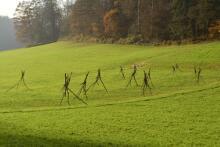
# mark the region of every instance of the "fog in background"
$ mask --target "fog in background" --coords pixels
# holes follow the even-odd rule
[[[14,27],[13,20],[7,17],[0,16],[0,50],[12,49],[16,48],[20,48],[24,46],[25,45],[23,45],[16,40],[15,30]]]

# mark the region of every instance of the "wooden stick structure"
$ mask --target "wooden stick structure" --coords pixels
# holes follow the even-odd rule
[[[139,85],[136,79],[137,67],[138,66],[134,65],[133,73],[132,73],[129,81],[127,85],[128,86],[126,87],[131,86],[132,80],[134,80],[136,84],[136,86],[140,86]]]
[[[84,97],[85,95],[87,100],[88,99],[87,92],[88,91],[87,88],[87,81],[89,74],[89,72],[88,72],[85,77],[84,81],[81,83],[81,87],[79,91],[78,92],[79,97],[83,91]]]
[[[197,83],[200,83],[202,71],[202,69],[203,68],[199,67],[194,66],[194,70],[195,78]]]
[[[98,69],[98,73],[97,74],[96,79],[89,87],[87,91],[89,90],[97,84],[98,86],[100,81],[102,85],[106,92],[108,93],[108,91],[102,79],[101,73],[101,69]]]
[[[198,67],[194,66],[194,72],[196,78],[197,76],[197,68]]]
[[[63,90],[64,90],[63,95],[61,99],[60,105],[61,105],[65,97],[66,99],[67,97],[67,101],[70,106],[70,94],[71,94],[78,100],[87,105],[87,103],[81,99],[78,95],[73,92],[69,87],[71,81],[72,73],[70,74],[65,73],[64,81]]]
[[[198,84],[199,83],[201,78],[202,69],[199,67],[198,72],[197,79]]]
[[[200,82],[201,77],[202,69],[200,66],[197,70],[197,83],[201,83]]]
[[[175,65],[175,66],[177,70],[180,70],[180,68],[178,64]]]
[[[176,71],[176,69],[174,65],[172,65],[172,70],[174,74]]]
[[[121,65],[120,68],[120,72],[121,74],[123,79],[126,79],[123,67]]]
[[[172,70],[174,74],[177,70],[181,71],[180,66],[177,64],[173,65],[172,66]]]
[[[25,73],[26,73],[23,69],[21,72],[21,76],[18,82],[6,91],[7,92],[8,92],[15,88],[17,89],[19,86],[23,84],[24,86],[27,90],[31,90],[27,85],[25,81]]]
[[[143,92],[142,90],[144,97],[145,95],[146,89],[148,88],[150,92],[150,94],[152,94],[151,87],[149,83],[149,77],[147,73],[146,72],[145,70],[144,72],[144,78],[142,88]]]
[[[147,76],[148,75],[149,82],[151,83],[152,87],[154,87],[154,85],[152,81],[151,74],[151,68],[149,68],[148,72]]]

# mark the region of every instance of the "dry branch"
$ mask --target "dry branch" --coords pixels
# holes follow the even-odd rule
[[[131,86],[132,80],[134,80],[136,84],[136,86],[140,86],[139,85],[136,79],[137,67],[138,66],[134,65],[133,73],[132,73],[129,81],[127,85],[128,86],[126,87]]]
[[[199,67],[194,66],[194,70],[195,78],[197,83],[200,83],[202,71],[202,69],[203,68]]]
[[[100,85],[99,84],[100,81],[102,85],[106,92],[108,93],[108,91],[102,79],[101,73],[101,69],[98,69],[98,73],[97,74],[96,79],[89,87],[87,91],[89,90],[96,85]]]
[[[144,78],[142,88],[143,95],[145,96],[146,89],[148,88],[150,92],[151,95],[152,93],[151,88],[149,82],[149,77],[146,72],[145,70],[144,73]]]
[[[87,92],[88,91],[87,88],[87,81],[89,74],[89,72],[88,72],[85,77],[84,81],[81,83],[81,87],[79,91],[78,92],[79,97],[83,91],[84,97],[85,95],[87,100],[88,99]]]
[[[123,79],[126,79],[123,67],[121,65],[120,68],[120,72],[121,74]]]
[[[65,73],[64,82],[63,88],[64,92],[63,90],[63,95],[61,99],[60,105],[61,105],[65,97],[66,99],[67,97],[67,101],[70,106],[70,95],[71,93],[74,97],[75,98],[83,103],[87,105],[87,103],[81,99],[78,95],[73,92],[69,87],[71,81],[72,73],[70,74]]]
[[[151,82],[152,87],[154,87],[154,85],[152,81],[151,72],[151,68],[149,68],[148,73],[148,77],[150,84]]]
[[[17,89],[19,86],[23,84],[27,90],[31,90],[27,85],[25,81],[25,73],[26,73],[23,69],[21,72],[21,76],[18,82],[6,91],[7,92],[8,92],[15,88]]]

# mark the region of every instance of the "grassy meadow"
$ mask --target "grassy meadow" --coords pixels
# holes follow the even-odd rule
[[[124,45],[92,44],[75,44],[68,42],[59,42],[51,44],[23,49],[0,52],[0,146],[47,146],[51,147],[70,146],[167,146],[207,146],[214,147],[220,146],[220,42],[214,42],[190,45],[172,46],[146,46]],[[81,97],[89,104],[85,105],[71,97],[71,105],[68,105],[66,98],[60,106],[60,102],[62,95],[62,87],[64,83],[64,73],[68,73],[72,72],[72,79],[70,84],[70,88],[77,93],[84,78],[86,73],[90,72],[88,80],[88,85],[92,84],[95,80],[98,68],[101,68],[103,80],[109,92],[107,94],[101,85],[95,86],[92,90],[88,92],[88,101],[85,97]],[[143,96],[141,87],[137,87],[133,82],[131,87],[126,88],[128,81],[133,70],[133,64],[138,66],[137,79],[140,86],[143,82],[143,70],[153,69],[151,73],[153,85],[152,90],[152,95],[147,89],[145,97]],[[5,92],[19,80],[21,70],[26,70],[25,81],[32,90],[26,90],[23,85],[8,92]],[[202,69],[201,80],[197,84],[194,72],[194,66],[200,66]],[[124,80],[120,73],[120,66],[124,67],[126,79]],[[172,68],[176,64],[180,65],[180,69],[173,73]]]

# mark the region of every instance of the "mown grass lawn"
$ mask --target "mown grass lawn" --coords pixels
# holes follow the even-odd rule
[[[19,50],[0,52],[0,84],[0,145],[5,146],[123,146],[220,146],[220,74],[220,42],[207,43],[192,45],[158,47],[148,46],[114,45],[90,44],[73,44],[69,42],[60,42],[52,44]],[[90,70],[89,83],[90,85],[95,79],[98,68],[102,69],[102,77],[109,91],[108,95],[102,87],[95,86],[88,94],[87,106],[71,98],[71,106],[67,105],[66,98],[61,107],[59,104],[62,93],[61,89],[63,85],[64,73],[73,73],[71,84],[72,91],[77,92],[86,73]],[[152,69],[152,80],[154,85],[151,95],[147,90],[147,95],[143,97],[141,87],[136,87],[134,83],[132,87],[125,88],[135,63],[138,67],[137,79],[140,85],[143,83],[143,70]],[[29,87],[34,90],[28,91],[23,87],[7,92],[5,91],[19,80],[20,70],[26,70],[26,75],[25,79]],[[202,76],[199,84],[195,82],[194,66],[201,66],[202,70]],[[175,64],[179,64],[181,70],[173,74],[171,66]],[[126,80],[123,80],[120,74],[120,66],[125,67]]]

